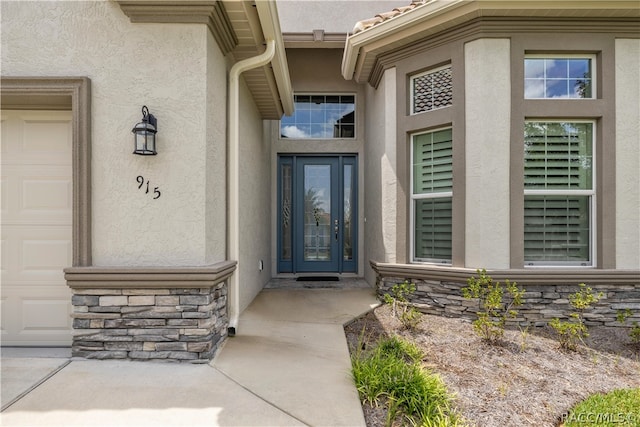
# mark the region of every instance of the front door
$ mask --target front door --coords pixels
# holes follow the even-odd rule
[[[336,273],[357,271],[356,252],[356,183],[357,179],[356,166],[356,157],[351,155],[341,156],[281,156],[279,160],[279,257],[279,272],[331,272]]]

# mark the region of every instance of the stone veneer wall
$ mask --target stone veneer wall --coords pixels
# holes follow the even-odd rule
[[[604,294],[603,298],[584,314],[586,325],[600,325],[620,327],[629,326],[635,321],[640,322],[640,276],[631,271],[622,279],[611,276],[611,284],[600,282],[605,281],[602,277],[592,278],[594,283],[590,283],[589,274],[585,274],[584,280],[561,284],[563,279],[556,279],[556,283],[543,283],[551,279],[540,277],[541,283],[535,284],[535,277],[526,277],[524,273],[520,272],[512,275],[520,287],[525,289],[524,304],[516,308],[518,312],[518,318],[510,320],[510,324],[544,326],[553,318],[567,319],[571,311],[568,297],[579,290],[578,283],[586,283],[595,293],[600,292]],[[430,280],[423,276],[429,276],[429,271],[418,273],[416,267],[413,275],[424,277],[411,278],[411,271],[406,271],[407,275],[395,275],[384,268],[379,268],[379,264],[372,263],[377,273],[376,289],[379,296],[389,292],[394,284],[408,280],[416,285],[416,292],[408,298],[422,313],[474,319],[479,308],[478,300],[463,298],[461,288],[468,286],[465,279],[459,278],[455,280]],[[633,313],[623,325],[616,320],[618,310],[630,309]],[[496,280],[503,282],[509,272],[501,272],[496,275],[486,272]],[[434,276],[442,276],[443,269],[436,269]],[[465,272],[466,275],[473,275],[473,272]]]
[[[73,333],[72,356],[93,359],[167,360],[206,363],[212,359],[227,336],[228,321],[227,308],[227,279],[235,267],[235,263],[224,263],[213,268],[181,269],[103,269],[92,267],[78,267],[65,270],[68,283],[73,290],[72,303]]]
[[[167,359],[209,362],[227,335],[228,322],[226,301],[227,290],[225,281],[212,288],[190,289],[90,289],[76,290],[72,298],[74,331],[72,353],[73,357],[135,359]]]

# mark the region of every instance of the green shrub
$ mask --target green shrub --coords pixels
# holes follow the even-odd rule
[[[494,282],[492,278],[486,274],[486,269],[477,270],[479,278],[472,277],[467,280],[468,287],[462,289],[463,296],[468,299],[474,298],[479,299],[480,309],[477,313],[478,319],[473,322],[474,330],[483,340],[491,344],[497,344],[503,336],[506,320],[517,316],[517,311],[512,308],[522,304],[522,300],[525,290],[518,288],[517,283],[506,280],[504,289],[500,282]],[[509,296],[508,302],[503,301],[505,294],[505,288],[507,292]]]
[[[398,318],[406,329],[415,329],[422,319],[422,314],[414,307],[410,305],[408,297],[416,291],[416,285],[406,280],[404,282],[393,285],[390,292],[384,295],[384,302],[392,306],[392,311],[395,317]]]
[[[579,342],[583,342],[585,337],[589,336],[587,327],[584,323],[583,313],[587,309],[600,300],[603,296],[602,292],[594,294],[592,288],[586,286],[584,283],[580,283],[578,292],[569,295],[569,302],[575,311],[570,314],[569,320],[565,321],[555,318],[549,322],[549,326],[553,328],[558,335],[559,342],[562,349],[575,351]]]
[[[553,328],[558,335],[560,346],[563,349],[575,351],[579,342],[583,341],[583,337],[588,337],[588,329],[577,313],[572,313],[569,317],[573,320],[567,321],[562,321],[558,318],[554,318],[549,322],[549,326]]]
[[[585,427],[589,426],[608,427],[637,427],[640,423],[640,388],[626,389],[615,390],[609,393],[603,394],[594,394],[578,404],[566,414],[562,418],[564,422],[564,427]]]
[[[632,343],[636,344],[640,344],[640,324],[635,320],[631,325],[631,327],[629,331],[629,335]],[[632,316],[632,310],[628,309],[623,310],[619,310],[617,314],[617,318],[618,322],[624,324],[628,317]]]
[[[451,408],[451,399],[442,380],[438,376],[425,371],[420,363],[424,355],[416,345],[397,337],[380,340],[375,348],[367,354],[359,353],[352,357],[352,374],[362,401],[374,406],[386,403],[388,410],[387,426],[391,426],[398,417],[404,418],[403,425],[440,426],[454,426],[459,425],[458,417]]]

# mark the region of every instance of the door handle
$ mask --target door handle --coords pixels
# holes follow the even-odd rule
[[[335,237],[336,241],[338,241],[339,225],[339,220],[337,219],[334,220],[334,225]]]

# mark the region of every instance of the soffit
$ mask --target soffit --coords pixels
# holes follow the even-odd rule
[[[637,1],[621,0],[623,1],[561,0],[554,1],[542,0],[423,0],[413,2],[407,7],[394,9],[394,11],[379,14],[372,18],[358,22],[354,29],[354,33],[347,39],[343,61],[343,76],[347,79],[355,79],[358,83],[368,81],[379,57],[390,52],[396,51],[426,38],[477,19],[496,18],[517,20],[527,18],[557,20],[629,19],[636,20],[640,17],[640,8]]]
[[[313,32],[303,33],[304,32],[294,33],[284,33],[283,38],[286,49],[295,48],[343,48],[347,37],[347,33],[334,33],[326,32],[323,30],[314,30]]]
[[[223,4],[237,38],[237,43],[231,54],[236,62],[255,56],[264,52],[266,43],[256,7],[254,1],[223,0]],[[279,120],[283,114],[283,108],[274,73],[271,63],[264,66],[245,71],[242,75],[252,95],[261,114],[264,119]]]
[[[206,24],[224,55],[231,58],[236,62],[262,53],[266,45],[260,20],[253,1],[226,0],[222,1],[200,0],[116,0],[125,14],[130,18],[131,22],[164,23],[195,23]],[[270,64],[243,73],[244,79],[256,103],[258,109],[263,119],[280,119],[284,110],[272,66]]]

